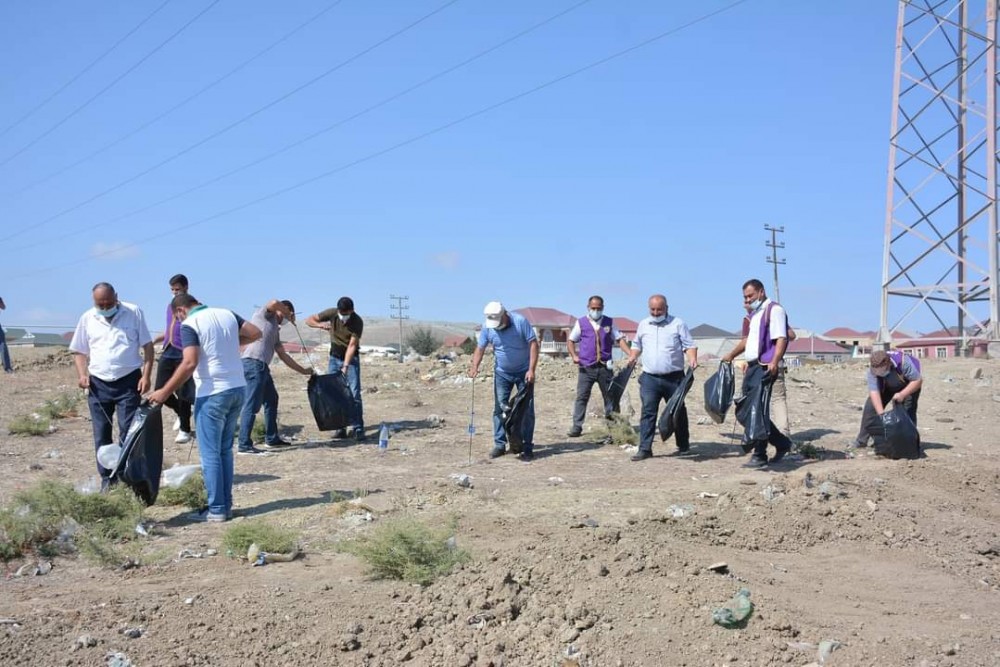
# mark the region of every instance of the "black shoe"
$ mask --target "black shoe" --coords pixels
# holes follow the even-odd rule
[[[503,449],[495,448],[490,451],[489,456],[490,459],[494,459],[505,455],[507,450]]]
[[[690,447],[679,447],[673,452],[667,455],[669,456],[678,457],[683,457],[693,455],[693,452],[691,452]]]
[[[336,439],[343,439],[347,438],[347,430],[343,428],[337,430],[333,433],[332,437]]]
[[[582,437],[582,429],[573,428],[567,433],[567,437],[572,438]]]
[[[353,437],[356,442],[365,442],[366,438],[363,428],[359,428],[354,430]]]
[[[292,443],[284,440],[280,438],[272,442],[266,442],[264,446],[269,449],[276,449],[281,448],[288,447],[292,445]]]
[[[749,453],[753,450],[754,446],[751,442],[750,444],[741,444],[741,449],[744,454],[748,454]]]
[[[768,466],[768,461],[766,457],[761,457],[754,455],[746,462],[741,466],[745,468],[757,469],[764,468]]]
[[[771,464],[775,464],[781,461],[789,452],[791,448],[787,447],[782,449],[778,449],[774,455],[770,459],[768,463]]]
[[[653,457],[651,450],[647,450],[639,449],[635,454],[630,457],[630,460],[634,462],[642,461]]]
[[[522,462],[529,462],[533,461],[535,457],[532,452],[522,452],[515,457]]]

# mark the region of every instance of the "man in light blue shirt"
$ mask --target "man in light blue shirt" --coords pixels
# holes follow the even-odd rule
[[[686,324],[680,318],[669,316],[666,297],[660,293],[650,297],[648,303],[650,316],[640,322],[631,348],[630,363],[641,357],[643,372],[639,379],[642,408],[640,427],[640,442],[638,452],[631,457],[631,461],[641,461],[652,457],[652,446],[660,400],[667,401],[679,386],[684,376],[685,362],[692,369],[697,367],[697,349]],[[686,408],[682,405],[677,413],[674,436],[678,454],[687,453],[690,447],[688,418]]]
[[[492,301],[484,307],[485,322],[480,334],[469,372],[469,377],[476,378],[487,346],[492,344],[495,357],[494,380],[494,411],[493,415],[494,445],[489,458],[496,458],[506,453],[507,439],[503,426],[502,405],[508,403],[513,387],[522,392],[534,382],[539,350],[538,340],[529,322],[521,315],[507,311],[499,301]],[[533,396],[529,399],[522,425],[523,448],[518,457],[523,461],[531,461],[533,456],[534,404]]]

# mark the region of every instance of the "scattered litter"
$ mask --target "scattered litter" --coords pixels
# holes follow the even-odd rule
[[[133,664],[125,654],[120,652],[115,652],[106,654],[106,667],[134,667]]]
[[[750,599],[750,589],[742,588],[737,593],[724,607],[715,609],[712,613],[713,622],[724,627],[731,628],[741,627],[749,618],[753,609],[753,604]]]
[[[560,477],[556,476],[555,476],[548,478],[547,482],[553,485],[558,485],[563,483],[564,479]]]
[[[147,528],[140,522],[136,525],[135,529],[135,533],[139,535],[147,538],[150,534]]]
[[[114,469],[121,455],[121,445],[110,443],[102,445],[98,448],[96,457],[99,464],[105,468],[110,469]]]
[[[74,643],[71,650],[75,651],[81,649],[94,647],[98,644],[98,640],[88,634],[84,634],[77,638]]]
[[[698,495],[699,498],[706,499],[713,499],[719,497],[719,493],[704,492],[700,492]]]
[[[623,444],[619,446],[624,452],[632,454],[638,451],[638,446],[629,444]]]
[[[599,522],[592,518],[588,517],[585,519],[571,523],[570,527],[571,529],[582,528],[595,528],[599,527]]]
[[[290,562],[294,560],[299,556],[299,552],[297,548],[290,553],[286,554],[276,553],[269,553],[262,551],[256,543],[252,543],[248,549],[247,556],[247,561],[256,567],[279,562]]]
[[[833,497],[842,498],[847,497],[848,493],[832,482],[826,481],[819,486],[818,491],[821,497],[825,500]]]
[[[162,476],[163,484],[170,488],[179,488],[189,478],[196,473],[200,471],[201,467],[200,464],[188,465],[183,466],[176,464],[168,469],[163,471]]]
[[[729,568],[728,564],[725,562],[718,562],[713,564],[709,565],[707,569],[718,573],[723,574],[727,573]]]
[[[427,416],[426,420],[428,427],[433,428],[443,427],[445,420],[436,414],[431,414]]]
[[[781,497],[785,494],[784,490],[779,487],[769,484],[761,492],[761,494],[767,502],[773,502]]]
[[[787,573],[788,569],[782,566],[774,564],[775,563],[770,563],[771,568],[775,570],[783,573]]]
[[[455,480],[456,485],[463,488],[473,488],[473,484],[472,479],[469,475],[457,473],[454,473],[449,476],[449,478]]]
[[[692,515],[695,510],[693,506],[688,504],[680,505],[675,504],[670,506],[666,509],[671,515],[672,518],[683,518]]]
[[[833,652],[841,647],[842,645],[839,641],[833,640],[824,640],[819,643],[817,651],[817,660],[820,665],[823,665]]]
[[[478,630],[483,630],[494,618],[494,614],[491,612],[485,611],[469,616],[467,620],[468,625]]]
[[[141,637],[143,633],[143,628],[131,628],[124,630],[122,634],[128,638],[133,639],[137,639]]]
[[[48,561],[40,561],[23,564],[13,575],[13,577],[40,576],[47,574],[52,570],[52,563]]]
[[[49,459],[57,459],[62,457],[60,450],[52,450],[44,454],[42,458]]]
[[[92,495],[98,493],[101,488],[101,483],[97,476],[92,476],[85,481],[76,486],[76,490],[80,493],[86,495]]]
[[[204,555],[209,557],[218,555],[218,550],[214,549],[207,549]]]
[[[696,424],[701,425],[705,425],[710,424],[712,423],[710,419],[706,416],[702,416],[697,419]]]
[[[187,605],[193,605],[197,597],[197,596],[193,597],[189,597],[184,600],[184,604]]]
[[[813,651],[817,649],[817,646],[814,644],[806,642],[787,642],[788,649],[799,651]]]
[[[13,618],[0,618],[0,625],[18,625],[20,624],[18,620]]]
[[[866,500],[866,504],[869,509],[873,512],[877,510],[878,506],[875,502],[869,499],[870,500]]]

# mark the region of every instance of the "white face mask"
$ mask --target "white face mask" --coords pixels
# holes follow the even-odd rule
[[[339,320],[343,323],[347,323],[347,322],[350,318],[350,317],[349,313],[348,315],[338,314],[338,316]]]
[[[657,323],[661,323],[665,321],[666,320],[666,316],[665,314],[663,315],[655,316],[651,316],[651,318],[652,322]]]
[[[754,312],[760,308],[763,302],[762,300],[758,299],[749,304],[749,309],[750,307],[751,312]]]
[[[587,312],[589,316],[593,321],[598,321],[602,319],[603,314],[603,310],[597,309],[592,309]]]

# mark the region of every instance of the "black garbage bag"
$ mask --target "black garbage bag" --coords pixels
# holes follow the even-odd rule
[[[620,413],[620,403],[625,389],[634,369],[633,365],[627,365],[615,375],[610,383],[609,392],[609,398],[612,405],[612,413]]]
[[[768,439],[770,432],[770,407],[772,388],[772,382],[766,378],[763,382],[757,385],[748,393],[735,401],[735,413],[737,421],[744,427],[743,445],[747,445],[751,442]]]
[[[719,369],[705,382],[704,389],[705,409],[707,414],[717,423],[723,423],[727,412],[733,401],[735,390],[735,379],[732,363],[723,361],[719,364]]]
[[[676,424],[676,416],[678,412],[684,405],[684,400],[693,383],[694,377],[694,369],[688,369],[678,387],[668,400],[664,409],[658,421],[658,429],[662,441],[666,440],[673,434]]]
[[[900,407],[883,411],[882,420],[885,431],[885,438],[883,442],[875,441],[875,454],[893,459],[916,459],[921,457],[920,436],[916,426],[909,416],[906,410]]]
[[[147,505],[153,505],[157,498],[162,470],[163,456],[163,440],[161,406],[143,403],[137,409],[121,445],[121,452],[117,463],[110,476],[112,482],[119,481],[127,486]]]
[[[308,382],[307,391],[310,406],[319,431],[326,431],[347,428],[349,424],[353,402],[346,380],[341,373],[333,373],[324,375],[312,374]]]
[[[502,405],[502,413],[501,417],[510,452],[520,454],[523,449],[523,419],[526,413],[530,401],[533,397],[534,383],[526,383],[524,389],[508,400],[508,404]]]

